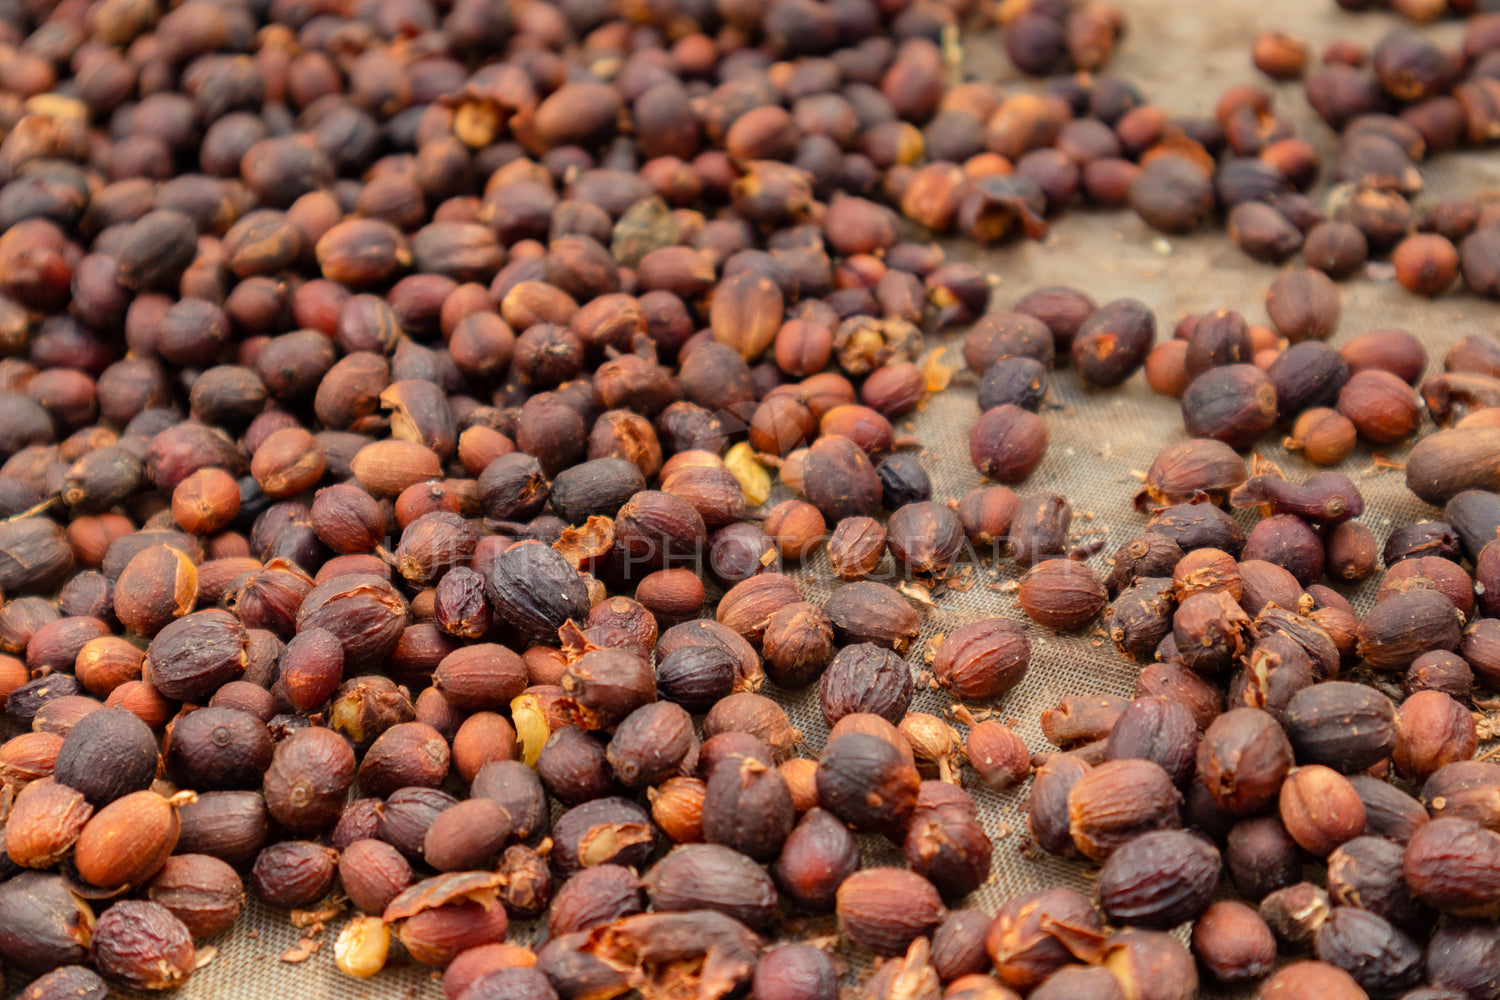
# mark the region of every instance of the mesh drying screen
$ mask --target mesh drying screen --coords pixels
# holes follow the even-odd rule
[[[1275,270],[1245,259],[1220,231],[1164,242],[1132,214],[1073,211],[1057,221],[1048,240],[984,250],[955,245],[950,253],[981,263],[996,278],[992,309],[1007,309],[1028,290],[1050,284],[1072,284],[1102,302],[1122,296],[1140,298],[1155,311],[1162,337],[1182,313],[1233,307],[1254,323],[1265,323],[1263,296]],[[1218,0],[1209,4],[1165,0],[1119,0],[1129,16],[1128,34],[1109,69],[1138,83],[1150,99],[1174,113],[1205,114],[1226,85],[1250,80],[1269,85],[1249,67],[1248,42],[1262,27],[1282,27],[1308,38],[1315,53],[1336,36],[1371,44],[1398,22],[1387,14],[1346,15],[1327,0]],[[1130,504],[1139,480],[1161,446],[1184,437],[1176,401],[1153,395],[1138,376],[1117,392],[1085,393],[1070,370],[1054,372],[1050,405],[1044,412],[1052,440],[1046,458],[1021,491],[1055,491],[1071,498],[1075,530],[1108,533],[1106,553],[1138,532],[1145,520]],[[1099,631],[1060,635],[1029,624],[1019,612],[1010,583],[1019,575],[1009,563],[976,567],[968,590],[949,588],[924,616],[924,632],[909,657],[918,665],[923,642],[969,620],[999,614],[1024,623],[1034,648],[1026,681],[994,706],[1035,752],[1048,748],[1037,723],[1039,713],[1064,693],[1131,694],[1136,670]],[[320,952],[297,964],[280,960],[301,935],[283,914],[252,902],[244,918],[216,944],[219,954],[177,994],[185,1000],[263,1000],[270,997],[344,999],[441,997],[437,975],[421,967],[390,968],[369,982],[347,978],[333,969],[330,927]],[[1341,285],[1345,308],[1334,345],[1374,328],[1403,327],[1423,338],[1435,371],[1449,345],[1467,333],[1496,330],[1500,307],[1461,293],[1428,302],[1408,295],[1381,273]],[[1025,789],[997,795],[968,775],[995,847],[993,878],[967,903],[990,911],[1006,896],[1060,883],[1088,890],[1087,868],[1025,850]],[[981,482],[968,460],[967,434],[977,414],[972,384],[957,386],[931,400],[911,422],[938,498],[958,497]],[[1362,445],[1342,470],[1356,480],[1366,496],[1364,520],[1382,543],[1390,525],[1436,515],[1406,492],[1401,472],[1375,470],[1370,449]],[[1446,156],[1423,170],[1429,187],[1418,205],[1443,196],[1489,190],[1500,173],[1500,160],[1472,153]],[[805,753],[816,757],[827,733],[813,692],[774,693],[807,738]],[[1297,84],[1278,87],[1277,105],[1331,162],[1333,135],[1311,116]],[[964,39],[970,73],[992,79],[1008,72],[991,36]],[[822,555],[795,574],[808,600],[822,601],[833,589]],[[1309,465],[1268,438],[1258,450],[1297,478],[1308,473]],[[867,837],[866,864],[901,863],[896,849]],[[940,713],[950,704],[947,696],[920,686],[914,709]],[[1361,613],[1373,599],[1373,583],[1349,594]],[[1445,43],[1454,43],[1461,28],[1450,23],[1432,30]],[[842,953],[857,972],[868,961],[855,952]],[[536,930],[521,924],[517,936],[532,936]],[[1102,554],[1093,563],[1107,573]]]

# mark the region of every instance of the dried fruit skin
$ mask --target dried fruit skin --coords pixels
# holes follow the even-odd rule
[[[969,728],[964,747],[965,758],[984,782],[994,788],[1003,790],[1024,780],[1031,773],[1031,758],[1023,740],[1008,728],[991,719]]]
[[[716,288],[712,301],[710,323],[715,339],[733,348],[748,361],[756,360],[771,344],[782,323],[783,305],[782,293],[769,278],[755,276],[747,273],[728,278]]]
[[[1195,917],[1208,906],[1219,879],[1220,858],[1213,846],[1194,834],[1178,831],[1165,830],[1145,833],[1128,842],[1111,854],[1098,876],[1096,890],[1105,913],[1118,923],[1164,929]]]
[[[612,730],[634,711],[655,699],[656,689],[654,674],[645,658],[622,649],[601,648],[589,651],[568,666],[560,681],[566,696],[563,707],[575,716],[580,725],[591,730]]]
[[[1394,762],[1400,773],[1414,780],[1427,778],[1447,764],[1472,758],[1478,745],[1474,717],[1457,701],[1442,691],[1417,691],[1402,703],[1398,714]]]
[[[553,899],[547,913],[547,928],[549,936],[554,938],[611,922],[619,918],[644,911],[644,899],[639,877],[620,865],[600,865],[581,872],[563,884]]]
[[[587,620],[588,601],[586,589],[576,570],[556,551],[544,545],[523,543],[507,549],[496,561],[489,575],[487,593],[497,614],[512,622],[528,636],[540,642],[555,640],[557,629],[570,618],[579,621]]]
[[[1319,961],[1297,961],[1283,967],[1262,984],[1258,995],[1265,1000],[1291,1000],[1296,997],[1317,996],[1337,1000],[1357,1000],[1368,995],[1346,971]]]
[[[863,733],[847,733],[830,740],[819,763],[816,779],[820,805],[858,829],[882,832],[895,836],[905,829],[915,807],[921,779],[914,767],[889,741]]]
[[[508,926],[508,917],[498,901],[481,902],[471,901],[454,903],[420,912],[400,922],[395,933],[412,957],[423,964],[440,967],[448,964],[459,954],[471,948],[504,940]],[[392,923],[387,915],[386,923]]]
[[[816,605],[806,602],[797,602],[777,610],[768,620],[762,642],[763,666],[771,680],[781,687],[794,690],[805,687],[818,679],[835,652],[833,625],[826,613]]]
[[[1105,938],[1102,921],[1090,901],[1072,889],[1053,888],[1007,900],[999,906],[988,933],[986,947],[1000,982],[1019,991],[1029,991],[1059,967],[1075,962],[1097,963],[1103,955]]]
[[[377,808],[372,809],[376,817],[376,835],[395,846],[406,856],[415,861],[420,860],[427,833],[439,815],[456,804],[457,799],[440,789],[417,786],[400,789],[394,792]],[[315,858],[315,863],[321,867],[322,861]]]
[[[910,572],[942,575],[959,553],[965,541],[959,518],[945,506],[929,501],[903,504],[892,516],[888,525],[888,544],[895,559]]]
[[[158,758],[155,736],[138,717],[122,709],[105,708],[92,713],[81,720],[70,730],[57,751],[52,773],[58,781],[78,790],[97,808],[127,793],[147,788],[156,775]],[[98,761],[111,760],[111,767],[99,767]]]
[[[205,792],[196,802],[184,806],[178,811],[183,824],[177,845],[182,852],[206,854],[235,865],[249,864],[271,836],[272,821],[261,793],[247,791]]]
[[[330,730],[311,728],[296,733],[278,744],[265,776],[264,791],[266,805],[272,817],[290,831],[310,833],[325,829],[338,818],[347,792],[355,777],[355,760],[353,751],[343,738]]]
[[[1223,591],[1201,591],[1186,597],[1173,615],[1173,636],[1184,664],[1198,673],[1211,675],[1228,667],[1245,648],[1244,634],[1249,624],[1249,617],[1240,605]]]
[[[404,891],[389,903],[381,918],[402,941],[414,958],[425,965],[444,966],[464,950],[504,939],[508,928],[506,912],[495,897],[495,889],[503,879],[496,872],[457,872],[422,880]]]
[[[618,798],[601,798],[580,805],[563,814],[553,828],[554,849],[550,857],[554,873],[560,878],[568,878],[586,868],[601,864],[639,865],[650,855],[653,842],[653,831],[647,813],[632,801]]]
[[[716,614],[717,620],[754,646],[762,645],[766,624],[776,609],[801,602],[801,593],[795,583],[780,573],[757,573],[733,585],[721,600]]]
[[[775,884],[762,868],[738,852],[715,844],[692,844],[676,847],[645,874],[642,884],[656,912],[710,909],[722,912],[753,928],[768,930],[773,926],[778,896]]]
[[[878,715],[895,724],[905,715],[914,695],[915,685],[909,665],[898,655],[873,643],[860,643],[843,647],[825,670],[819,684],[819,702],[825,721],[831,726],[851,712],[867,712]]]
[[[944,982],[950,982],[965,976],[982,974],[991,967],[985,944],[992,917],[982,910],[969,908],[951,910],[932,936],[931,961],[933,968]]]
[[[1425,435],[1413,445],[1406,462],[1406,483],[1408,488],[1421,499],[1432,504],[1443,504],[1466,490],[1492,490],[1500,485],[1495,470],[1495,458],[1500,455],[1500,429],[1482,428],[1452,428]]]
[[[1404,669],[1421,654],[1431,651],[1457,649],[1462,639],[1462,616],[1448,599],[1438,592],[1416,590],[1393,595],[1382,601],[1361,620],[1359,628],[1359,656],[1375,670],[1391,671]]]
[[[176,804],[153,791],[147,790],[123,796],[98,811],[83,828],[74,850],[74,863],[83,881],[101,888],[140,887],[163,866],[177,845],[180,827]],[[187,802],[197,797],[192,793],[181,793]]]
[[[1055,745],[1067,750],[1073,750],[1084,744],[1106,739],[1129,703],[1126,699],[1109,696],[1089,696],[1065,695],[1052,707],[1043,712],[1040,719],[1043,735]]]
[[[1152,161],[1150,170],[1143,169],[1131,185],[1129,196],[1131,207],[1151,225],[1166,232],[1177,233],[1187,232],[1197,227],[1212,210],[1213,201],[1212,186],[1196,165],[1180,157],[1168,156]]]
[[[1110,637],[1122,654],[1137,660],[1149,660],[1162,640],[1172,631],[1172,614],[1176,606],[1172,580],[1168,578],[1148,578],[1139,579],[1133,585],[1124,589],[1106,611],[1107,626]]]
[[[1500,938],[1492,921],[1448,919],[1437,929],[1428,945],[1428,973],[1434,989],[1449,990],[1466,995],[1485,990],[1496,961]]]
[[[771,867],[771,873],[782,893],[800,907],[815,912],[831,912],[834,908],[838,886],[860,867],[861,858],[858,844],[846,824],[825,809],[815,808],[806,813],[783,844],[782,852]]]
[[[1103,965],[1116,976],[1128,996],[1153,996],[1190,998],[1196,994],[1198,987],[1198,975],[1191,954],[1175,937],[1164,932],[1128,928],[1112,934],[1105,948]]]
[[[708,776],[702,818],[705,841],[731,847],[759,861],[768,862],[778,854],[795,823],[795,810],[789,789],[783,775],[760,760],[750,756],[731,755],[712,769]]]
[[[1469,820],[1439,817],[1414,833],[1407,847],[1403,862],[1403,874],[1414,897],[1438,910],[1456,916],[1493,918],[1500,910],[1500,836]]]
[[[1428,822],[1430,818],[1422,803],[1389,783],[1366,775],[1353,775],[1350,779],[1366,810],[1366,834],[1387,839],[1403,846],[1416,831]]]
[[[1327,681],[1304,689],[1293,695],[1286,708],[1285,727],[1299,761],[1326,765],[1347,774],[1362,770],[1389,755],[1396,745],[1395,708],[1386,697],[1366,686],[1340,681]]]
[[[319,584],[304,598],[296,613],[296,627],[299,632],[316,628],[323,629],[338,637],[344,648],[346,669],[356,673],[381,665],[395,648],[407,623],[409,608],[405,600],[390,582],[380,577],[366,574],[347,574]]]
[[[939,683],[964,700],[979,700],[997,697],[1016,686],[1024,677],[1030,656],[1030,644],[1024,633],[1015,623],[999,618],[990,618],[960,626],[945,638],[932,664],[933,672]]]
[[[450,704],[461,710],[470,712],[503,709],[525,689],[527,677],[525,667],[519,656],[511,650],[497,643],[479,643],[458,648],[443,658],[433,675],[434,686]]]
[[[884,555],[886,540],[884,527],[871,516],[847,516],[838,521],[828,543],[828,558],[835,575],[844,580],[858,580],[874,572]]]
[[[1166,698],[1143,697],[1133,700],[1118,717],[1107,738],[1105,757],[1109,760],[1138,758],[1153,761],[1163,768],[1178,787],[1186,787],[1196,777],[1196,753],[1199,736],[1196,725],[1188,709]]]
[[[272,751],[270,735],[263,723],[248,712],[209,706],[189,713],[176,720],[165,746],[165,761],[168,773],[182,786],[206,790],[253,788],[261,783],[264,770],[271,763]]]
[[[1219,440],[1237,449],[1246,449],[1273,424],[1277,413],[1276,389],[1268,377],[1256,366],[1248,364],[1233,364],[1210,369],[1191,381],[1182,394],[1181,409],[1185,427],[1192,436]]]
[[[837,435],[819,437],[810,448],[805,464],[804,481],[808,499],[829,523],[836,523],[847,517],[870,516],[878,512],[882,496],[881,483],[867,455],[850,439]]]
[[[835,996],[837,992],[837,974],[828,956],[820,948],[801,942],[783,942],[770,947],[757,963],[752,986],[753,994],[766,1000],[792,1000],[797,997],[824,998]]]
[[[924,878],[902,868],[867,868],[847,878],[838,890],[836,908],[841,929],[858,945],[880,955],[901,954],[915,938],[931,932],[941,920],[943,909],[937,890]]]
[[[1293,761],[1293,750],[1285,734],[1272,716],[1260,709],[1240,708],[1226,712],[1211,723],[1199,744],[1198,764],[1204,783],[1219,807],[1236,814],[1248,814],[1259,810],[1276,798],[1283,780]]]
[[[85,959],[95,920],[89,904],[70,890],[60,876],[25,872],[0,884],[0,953],[11,965],[24,971],[41,973],[61,965],[80,963]]]
[[[1335,907],[1318,932],[1315,951],[1320,960],[1349,972],[1363,988],[1375,995],[1388,995],[1416,985],[1422,980],[1422,949],[1409,937],[1375,914],[1349,907]]]
[[[380,735],[366,752],[359,769],[360,787],[371,795],[387,796],[409,787],[436,787],[447,777],[452,755],[442,733],[425,723],[398,723]]]
[[[1368,910],[1410,934],[1421,934],[1434,918],[1433,912],[1413,899],[1401,876],[1404,851],[1402,846],[1379,837],[1365,835],[1346,842],[1330,855],[1328,866],[1328,885],[1330,896],[1342,905]]]
[[[4,847],[11,861],[25,868],[49,868],[67,855],[93,811],[81,793],[49,778],[41,778],[26,785],[16,797],[4,828]]]
[[[1075,845],[1085,856],[1101,861],[1106,860],[1115,849],[1142,832],[1180,826],[1179,806],[1181,799],[1168,774],[1157,764],[1142,760],[1119,760],[1101,764],[1082,776],[1067,795],[1071,834]]]
[[[926,781],[919,796],[919,805],[903,844],[903,854],[912,870],[932,882],[946,899],[960,899],[977,889],[990,875],[993,850],[991,842],[980,822],[977,808],[970,797],[945,781]]]
[[[359,839],[348,845],[341,853],[338,864],[338,871],[341,887],[353,905],[365,914],[379,914],[398,895],[412,884],[415,879],[410,865],[396,848],[382,841],[371,839]]]
[[[1149,532],[1116,549],[1113,556],[1114,566],[1108,581],[1110,592],[1117,594],[1141,579],[1173,577],[1177,565],[1184,557],[1184,553],[1174,540],[1158,533]],[[1178,594],[1180,600],[1186,597],[1187,593]]]
[[[1302,858],[1299,849],[1276,816],[1257,816],[1239,820],[1227,833],[1224,855],[1225,867],[1234,886],[1245,898],[1257,902],[1271,893],[1299,881],[1302,873]]]
[[[423,862],[440,871],[473,870],[487,866],[510,836],[510,820],[503,808],[489,799],[479,798],[461,802],[440,814],[427,831],[422,852]]]
[[[873,643],[904,654],[920,630],[920,616],[903,595],[887,585],[870,581],[860,581],[838,588],[823,605],[833,626],[836,638],[846,644]]]
[[[227,611],[213,609],[195,612],[166,625],[152,640],[145,666],[145,677],[162,696],[177,700],[204,702],[221,686],[240,677],[247,666],[249,637],[243,625]]]
[[[704,720],[703,731],[706,744],[713,736],[725,733],[743,733],[754,737],[764,747],[770,751],[771,762],[779,764],[790,758],[803,741],[802,734],[790,725],[785,711],[777,703],[762,695],[741,691],[723,699],[711,709]]]
[[[161,904],[183,923],[195,939],[211,937],[231,927],[239,917],[245,902],[245,894],[241,878],[227,863],[205,855],[179,854],[172,856],[147,886],[147,895],[152,901]]]
[[[971,462],[983,476],[1001,483],[1014,484],[1024,482],[1043,460],[1048,442],[1048,432],[1042,417],[1011,402],[985,410],[972,429],[969,444]]]
[[[1268,974],[1275,965],[1276,942],[1269,928],[1253,908],[1237,901],[1223,900],[1214,903],[1194,922],[1191,939],[1192,949],[1199,963],[1212,978],[1223,983],[1258,980]]]
[[[109,987],[95,972],[81,965],[64,965],[36,978],[21,995],[30,1000],[108,1000],[110,993]]]
[[[1031,787],[1028,804],[1028,830],[1038,846],[1049,853],[1067,856],[1077,856],[1078,850],[1072,839],[1069,806],[1069,798],[1072,789],[1079,779],[1090,770],[1090,765],[1078,757],[1067,754],[1056,754],[1049,758],[1036,770]]]
[[[35,517],[0,524],[0,587],[7,595],[50,590],[74,564],[74,555],[61,526],[49,518]]]
[[[199,587],[197,570],[183,553],[169,546],[161,545],[147,548],[133,557],[116,582],[114,605],[116,615],[127,628],[140,635],[153,635],[165,625],[191,611],[196,603]]]
[[[1288,831],[1297,843],[1311,853],[1325,857],[1337,846],[1363,833],[1365,824],[1364,808],[1357,793],[1344,777],[1331,769],[1320,765],[1306,765],[1290,771],[1279,793],[1279,814]]]
[[[1037,623],[1059,630],[1072,630],[1082,628],[1103,610],[1107,602],[1107,594],[1103,584],[1088,566],[1071,560],[1052,559],[1036,564],[1022,580],[1018,597],[1022,610]]]
[[[104,975],[129,987],[153,990],[169,989],[180,985],[195,968],[196,956],[191,937],[186,926],[161,905],[146,901],[124,900],[114,904],[102,914],[95,925],[91,945],[91,958]]]
[[[1121,384],[1143,363],[1155,340],[1156,322],[1154,315],[1144,304],[1132,299],[1122,299],[1102,305],[1080,326],[1071,346],[1073,360],[1085,382],[1099,387],[1108,388]]]
[[[681,913],[641,914],[624,917],[587,934],[567,935],[557,940],[558,949],[549,954],[546,948],[538,955],[538,965],[554,983],[561,981],[563,969],[578,967],[579,959],[590,960],[604,975],[598,980],[607,990],[637,988],[646,997],[663,998],[674,995],[696,996],[704,1000],[718,1000],[746,987],[751,979],[762,945],[761,939],[742,924],[714,910],[700,910]]]
[[[272,844],[261,851],[251,869],[250,880],[258,898],[272,906],[286,910],[312,908],[328,891],[337,875],[337,852],[312,842],[288,840]]]

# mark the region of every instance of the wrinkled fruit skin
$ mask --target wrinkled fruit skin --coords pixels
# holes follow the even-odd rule
[[[58,1000],[180,989],[214,953],[268,997],[329,968],[405,999],[416,962],[451,1000],[1185,1000],[1226,990],[1263,1000],[1500,1000],[1500,773],[1487,692],[1500,690],[1500,334],[1374,314],[1363,283],[1500,300],[1500,207],[1426,158],[1500,141],[1500,0],[1337,0],[1354,39],[1331,39],[1306,3],[1321,59],[1279,26],[1242,40],[1256,69],[1302,95],[1242,81],[1183,114],[1108,66],[1116,47],[1196,57],[1171,31],[1197,22],[1106,0],[0,0],[0,996]],[[1013,289],[975,247],[1041,238],[1072,207],[1132,209],[1136,240],[1020,250],[1105,289],[1129,261],[1207,248],[1213,226],[1267,270],[1256,301],[1212,302],[1156,279],[1111,302],[1072,287]],[[985,31],[1032,85],[961,70],[961,28]],[[248,906],[292,925],[295,946],[264,950],[236,931]],[[1426,510],[1392,524],[1398,468]],[[1306,134],[1302,99],[1340,136]]]

